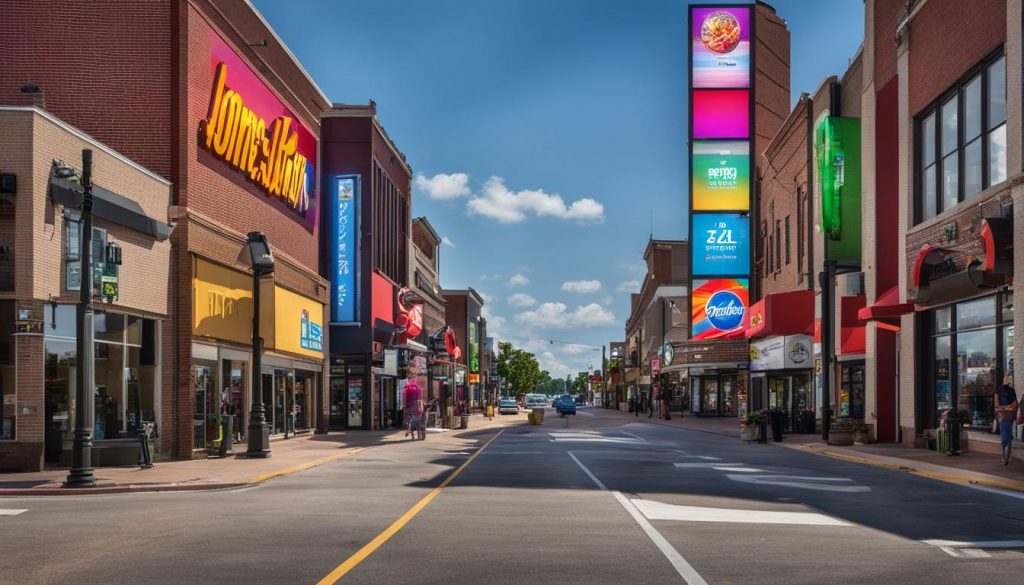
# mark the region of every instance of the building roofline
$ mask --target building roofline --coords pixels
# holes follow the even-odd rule
[[[274,39],[284,50],[293,63],[309,82],[325,103],[330,104],[331,101],[318,85],[312,77],[295,56],[274,29],[260,12],[253,4],[251,0],[244,0],[247,5],[259,19],[268,30]]]
[[[413,218],[413,221],[417,221],[426,228],[428,232],[434,239],[439,245],[443,241],[431,224],[426,216],[421,216],[419,217]]]
[[[0,105],[0,111],[17,112],[30,112],[43,118],[80,139],[95,145],[98,149],[128,165],[142,173],[168,187],[172,187],[172,182],[143,166],[88,134],[57,117],[51,113],[36,106],[26,106]]]
[[[474,289],[471,286],[466,289],[441,289],[441,295],[464,295],[472,297],[478,301],[482,307],[485,303],[483,297]]]
[[[376,103],[372,100],[367,104],[354,104],[332,103],[330,108],[321,113],[321,119],[338,117],[371,118],[375,127],[379,131],[393,153],[411,178],[413,175],[413,171],[407,160],[406,156],[399,149],[379,120],[376,114]]]

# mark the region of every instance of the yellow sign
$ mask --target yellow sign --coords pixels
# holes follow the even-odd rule
[[[279,286],[275,286],[272,298],[274,330],[273,337],[266,340],[267,347],[279,350],[323,359],[322,335],[316,332],[322,329],[324,305],[314,300],[302,296]]]
[[[252,319],[252,276],[196,258],[193,285],[193,331],[195,335],[233,341],[244,344],[251,343]]]
[[[216,68],[209,115],[202,123],[201,134],[205,148],[219,158],[247,175],[250,180],[270,195],[278,198],[291,208],[304,214],[310,203],[307,188],[307,157],[299,152],[299,130],[292,128],[293,118],[280,116],[269,123],[246,106],[241,95],[226,86],[227,65],[221,62]]]
[[[472,384],[477,384],[480,382],[480,378],[479,374],[473,373],[469,373],[467,376],[467,383]]]

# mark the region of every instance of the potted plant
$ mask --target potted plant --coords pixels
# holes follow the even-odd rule
[[[763,411],[758,410],[754,410],[746,413],[742,421],[740,440],[751,441],[757,440],[760,426],[765,422],[765,415]]]
[[[836,446],[853,446],[856,432],[853,424],[849,420],[841,419],[833,423],[829,432],[828,444]]]
[[[869,424],[862,423],[854,425],[855,441],[862,444],[867,444],[873,441],[872,435],[873,425]]]

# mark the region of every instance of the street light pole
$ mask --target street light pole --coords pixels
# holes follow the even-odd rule
[[[248,440],[246,458],[268,458],[271,454],[269,443],[270,430],[265,417],[265,411],[262,403],[261,362],[263,341],[260,332],[260,280],[263,275],[272,273],[274,269],[274,262],[269,244],[263,232],[250,232],[247,237],[247,241],[250,253],[253,273],[252,369],[252,398],[248,429]]]
[[[91,451],[93,444],[92,396],[94,387],[93,330],[92,286],[93,280],[91,257],[92,241],[92,149],[82,149],[83,170],[81,179],[83,190],[81,210],[80,251],[80,296],[76,311],[76,389],[75,422],[72,458],[72,464],[64,485],[69,488],[92,487],[96,485],[91,464]]]

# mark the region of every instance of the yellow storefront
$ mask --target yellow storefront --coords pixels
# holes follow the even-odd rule
[[[213,448],[221,434],[219,421],[229,416],[232,421],[232,434],[236,441],[244,441],[251,401],[252,374],[251,370],[252,280],[251,275],[196,257],[194,261],[193,306],[192,381],[195,409],[193,416],[195,450]],[[261,331],[264,347],[257,397],[263,404],[272,435],[286,436],[312,430],[316,425],[324,360],[323,304],[282,287],[266,278],[261,285]]]

